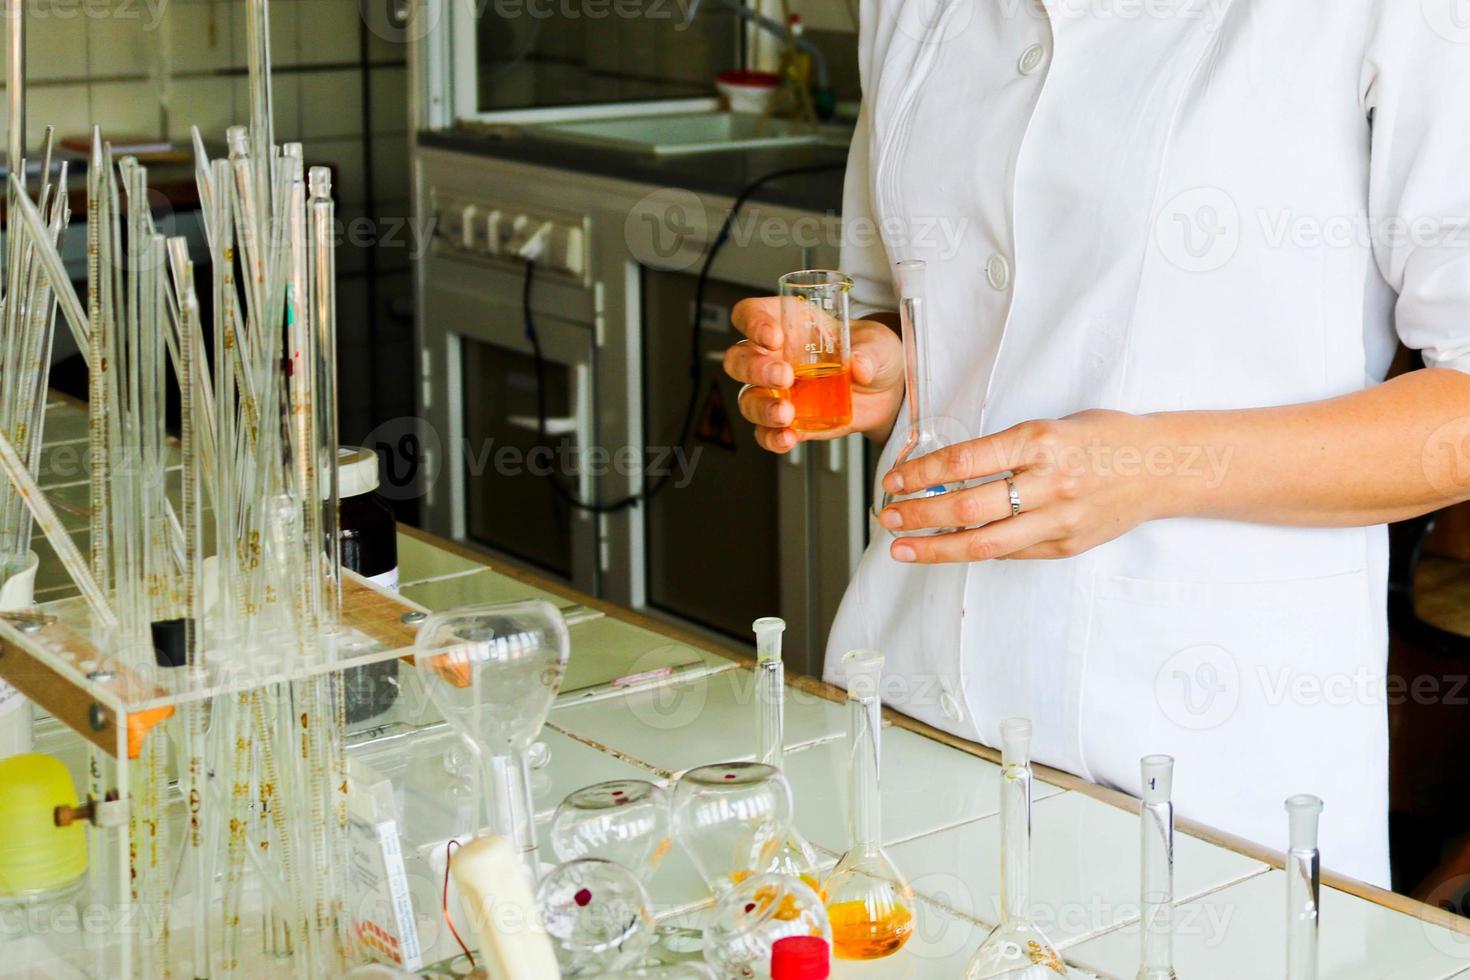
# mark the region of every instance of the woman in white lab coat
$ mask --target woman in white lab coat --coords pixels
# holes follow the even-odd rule
[[[1285,796],[1307,791],[1324,797],[1323,864],[1366,881],[1387,885],[1386,523],[1470,498],[1470,28],[1453,18],[1454,0],[1371,0],[1303,5],[1262,0],[864,0],[859,48],[864,97],[845,182],[843,267],[855,280],[856,429],[886,443],[878,475],[891,490],[1012,473],[1013,477],[884,511],[831,632],[826,677],[840,683],[837,655],[858,646],[888,653],[887,695],[894,706],[935,726],[994,746],[1004,716],[1033,717],[1037,760],[1136,793],[1139,756],[1164,751],[1179,758],[1174,794],[1182,814],[1267,845],[1282,845]],[[890,472],[902,386],[891,263],[907,257],[927,260],[934,382],[930,403],[958,444]],[[792,408],[769,390],[791,383],[772,300],[750,300],[735,310],[745,340],[726,355],[727,371],[748,384],[739,403],[767,450],[786,453],[804,436],[789,429]],[[1422,353],[1426,368],[1383,383],[1397,340]]]

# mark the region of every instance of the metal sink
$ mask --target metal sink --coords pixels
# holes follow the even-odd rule
[[[697,112],[543,123],[527,126],[525,131],[550,138],[571,141],[613,149],[665,155],[694,154],[733,150],[811,145],[847,145],[850,132],[843,127],[813,127],[788,120],[728,112]]]

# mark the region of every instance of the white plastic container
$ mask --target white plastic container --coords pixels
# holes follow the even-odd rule
[[[0,758],[32,751],[32,705],[19,691],[0,679]],[[0,584],[0,613],[30,608],[34,601],[34,586],[39,560],[35,552],[29,552],[26,567]]]

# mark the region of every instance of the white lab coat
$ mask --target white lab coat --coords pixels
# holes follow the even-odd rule
[[[1470,370],[1470,27],[1452,19],[1453,0],[1363,0],[1309,4],[1262,0],[1046,0],[893,0],[863,0],[859,57],[865,95],[845,188],[843,268],[853,276],[859,309],[894,309],[891,263],[905,257],[926,259],[933,333],[934,407],[950,440],[1097,407],[1139,412],[1280,405],[1333,397],[1380,381],[1399,337],[1433,365]],[[1036,760],[1136,794],[1140,755],[1164,751],[1178,758],[1174,795],[1180,814],[1279,849],[1285,845],[1284,798],[1305,791],[1324,797],[1323,865],[1377,884],[1388,884],[1385,528],[1310,529],[1178,518],[1147,524],[1074,559],[910,568],[889,558],[890,535],[876,530],[829,637],[826,678],[841,684],[840,653],[871,646],[888,654],[885,694],[898,709],[948,731],[995,746],[1003,717],[1031,716]],[[900,424],[878,470],[885,473],[903,433]],[[1200,458],[1203,474],[1229,460]]]

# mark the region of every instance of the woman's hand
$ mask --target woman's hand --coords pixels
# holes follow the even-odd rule
[[[1077,555],[1162,514],[1166,476],[1178,471],[1182,453],[1160,442],[1150,417],[1107,411],[1088,411],[1059,420],[1033,421],[906,462],[886,474],[882,485],[892,493],[914,492],[921,488],[1011,473],[1022,511],[1014,517],[1006,479],[930,497],[898,502],[880,512],[879,523],[899,535],[916,530],[960,528],[945,534],[896,538],[889,550],[897,561],[922,563],[967,562],[1001,558],[1059,558]]]
[[[793,370],[782,355],[784,341],[780,318],[779,296],[744,299],[732,309],[732,323],[746,338],[726,351],[723,368],[733,379],[752,386],[743,391],[738,402],[741,414],[756,426],[756,441],[769,452],[787,453],[803,440],[829,440],[860,431],[881,439],[891,430],[903,396],[903,351],[901,341],[892,328],[875,320],[854,320],[851,325],[851,356],[853,419],[849,427],[802,433],[790,428],[796,410],[789,399],[778,396],[777,390],[789,388],[794,380]]]

